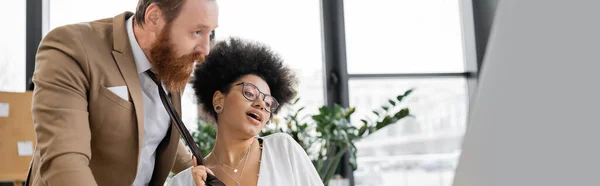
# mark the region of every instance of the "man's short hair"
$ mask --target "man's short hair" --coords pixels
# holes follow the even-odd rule
[[[179,14],[186,0],[139,0],[136,10],[134,19],[135,23],[142,27],[145,23],[145,13],[148,7],[153,3],[155,3],[163,13],[163,15],[167,22],[172,22]]]

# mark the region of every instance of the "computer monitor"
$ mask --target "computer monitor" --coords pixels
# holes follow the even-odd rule
[[[467,131],[463,141],[462,151],[454,179],[453,186],[541,186],[600,185],[600,7],[600,1],[589,0],[501,0],[498,5],[479,81],[479,89],[471,105]]]

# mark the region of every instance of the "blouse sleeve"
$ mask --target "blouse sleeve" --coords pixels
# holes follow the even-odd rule
[[[189,168],[184,170],[180,172],[167,181],[167,185],[165,186],[195,186],[195,183],[191,173],[191,169],[192,167]]]
[[[287,137],[285,137],[289,147],[292,152],[289,152],[293,170],[293,173],[296,181],[296,185],[317,186],[322,186],[324,185],[319,175],[311,161],[306,152],[291,136],[287,135],[282,135]]]

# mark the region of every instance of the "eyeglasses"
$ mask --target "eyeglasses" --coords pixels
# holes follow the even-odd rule
[[[276,99],[272,96],[263,92],[262,92],[253,84],[245,82],[243,82],[236,84],[236,86],[241,85],[242,85],[242,95],[248,100],[253,102],[258,99],[259,99],[261,93],[262,94],[264,95],[263,101],[264,101],[266,107],[265,110],[270,113],[278,108],[279,104]]]

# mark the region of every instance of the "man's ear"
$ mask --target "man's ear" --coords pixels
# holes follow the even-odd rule
[[[225,95],[220,91],[216,91],[213,95],[213,100],[212,105],[213,103],[213,109],[215,109],[219,104],[223,109],[224,107]]]
[[[151,31],[158,34],[160,31],[161,26],[162,22],[162,12],[156,3],[151,3],[147,8],[145,14],[145,26]]]

